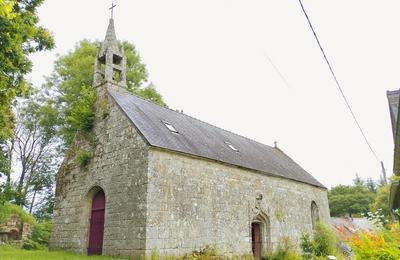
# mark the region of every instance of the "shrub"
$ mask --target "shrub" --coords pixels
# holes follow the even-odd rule
[[[312,259],[314,250],[314,247],[313,242],[310,235],[307,233],[303,233],[301,239],[301,246],[303,253],[303,259],[307,260]]]
[[[78,164],[81,168],[85,168],[89,163],[91,159],[92,155],[91,153],[85,150],[79,149],[77,152],[77,154],[76,159]]]
[[[40,223],[39,223],[34,226],[31,234],[30,237],[31,240],[44,246],[48,246],[48,244],[50,237],[52,226],[52,222],[50,221],[45,221]]]
[[[331,228],[325,224],[321,222],[318,222],[316,226],[316,230],[315,230],[313,242],[314,246],[314,254],[317,256],[325,256],[330,255],[335,253],[337,239],[335,234]]]
[[[90,87],[82,86],[81,94],[80,98],[75,99],[72,103],[71,107],[67,112],[67,121],[70,125],[72,129],[77,130],[91,131],[93,128],[95,120],[94,106],[93,105],[96,99],[96,91]]]
[[[314,256],[321,257],[325,257],[329,255],[332,255],[336,253],[336,245],[337,241],[336,236],[333,230],[328,226],[322,222],[318,222],[315,229],[314,234],[312,239],[309,234],[305,233],[303,234],[301,240],[301,245],[303,253],[303,259],[313,259]]]
[[[26,239],[22,245],[22,248],[26,250],[41,250],[45,249],[45,246],[44,246],[37,242],[30,239]]]

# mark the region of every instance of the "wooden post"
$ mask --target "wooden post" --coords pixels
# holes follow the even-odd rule
[[[387,179],[386,172],[383,161],[381,161],[382,172],[385,185],[389,184],[388,183]]]

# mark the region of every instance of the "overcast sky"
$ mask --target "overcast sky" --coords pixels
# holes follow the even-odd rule
[[[279,147],[326,186],[351,183],[356,173],[365,178],[378,179],[381,173],[380,166],[368,148],[352,119],[325,64],[297,0],[167,0],[119,0],[115,9],[115,22],[117,38],[134,43],[148,69],[150,78],[171,108],[183,109],[185,113],[215,125],[272,146],[276,139]],[[373,148],[384,163],[390,175],[392,171],[393,142],[386,91],[400,88],[399,64],[400,58],[399,14],[400,0],[368,1],[364,0],[302,0],[347,96]],[[111,1],[105,0],[66,1],[46,0],[39,10],[40,23],[54,34],[57,47],[51,52],[39,53],[32,56],[34,67],[29,79],[37,86],[43,83],[43,77],[51,73],[56,54],[64,55],[83,39],[100,40],[104,38],[110,15],[109,8]],[[275,67],[279,69],[285,80],[280,76]]]

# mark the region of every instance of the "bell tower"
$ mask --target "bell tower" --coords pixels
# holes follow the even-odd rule
[[[95,88],[104,82],[108,82],[125,87],[126,85],[126,58],[122,47],[119,46],[115,33],[114,22],[113,18],[110,18],[107,30],[106,35],[101,47],[96,56],[95,63],[94,84]]]

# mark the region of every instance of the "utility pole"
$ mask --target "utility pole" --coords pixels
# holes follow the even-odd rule
[[[381,161],[381,165],[382,169],[383,179],[386,186],[388,183],[387,179],[386,172],[383,161]]]

